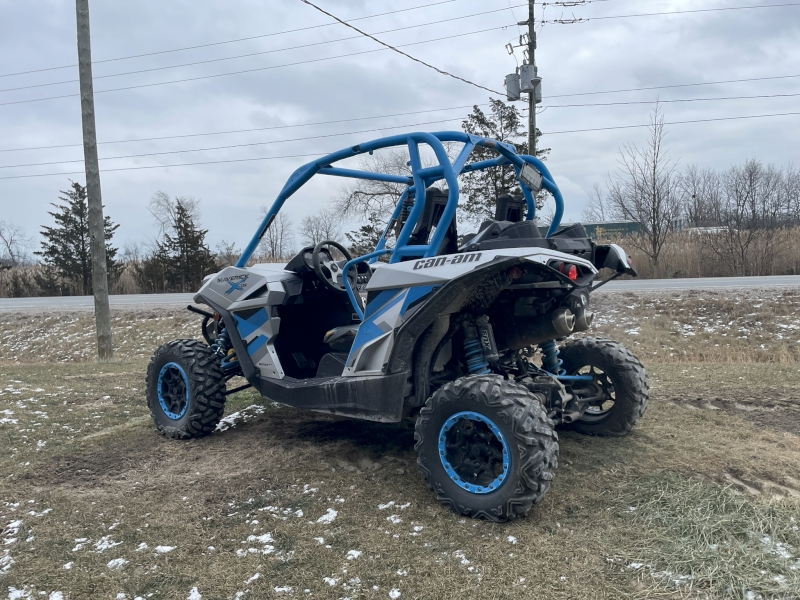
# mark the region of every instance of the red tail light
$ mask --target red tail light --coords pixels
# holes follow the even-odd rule
[[[574,265],[569,265],[569,267],[567,271],[567,275],[571,281],[576,281],[578,277],[578,268]]]

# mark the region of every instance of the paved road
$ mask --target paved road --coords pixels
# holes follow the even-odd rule
[[[763,277],[730,277],[708,278],[662,279],[651,279],[615,281],[608,283],[603,289],[610,291],[636,291],[659,290],[663,291],[697,289],[742,288],[782,287],[793,286],[800,286],[800,276],[767,276]]]
[[[664,279],[658,280],[636,280],[614,281],[603,287],[603,291],[661,291],[701,289],[750,288],[800,286],[800,276],[770,276],[766,277]],[[72,296],[66,297],[17,298],[0,298],[0,311],[36,308],[40,309],[89,308],[93,306],[92,296]],[[193,294],[160,294],[142,295],[122,295],[110,296],[110,303],[112,307],[136,305],[187,305],[192,303]]]

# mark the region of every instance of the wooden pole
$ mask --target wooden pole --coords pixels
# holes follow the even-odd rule
[[[98,158],[94,106],[90,36],[89,0],[76,0],[77,28],[77,36],[82,124],[90,238],[91,242],[92,278],[96,323],[98,355],[100,359],[108,359],[113,356],[113,352],[108,293],[108,280],[106,256],[104,222]]]

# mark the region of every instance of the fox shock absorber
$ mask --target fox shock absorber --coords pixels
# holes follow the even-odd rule
[[[488,317],[484,315],[474,322],[468,321],[464,323],[464,351],[467,367],[471,374],[488,374],[492,372],[489,367],[489,363],[495,363],[499,357],[491,325]]]
[[[488,316],[484,315],[476,319],[476,326],[486,361],[491,364],[495,364],[499,359],[499,354],[493,333],[493,329]]]

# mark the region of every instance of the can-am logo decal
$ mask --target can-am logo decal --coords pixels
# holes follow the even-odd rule
[[[449,265],[454,265],[464,263],[480,261],[481,253],[468,253],[452,256],[445,256],[419,260],[414,263],[414,270]]]
[[[230,287],[225,293],[225,295],[229,295],[235,291],[244,291],[249,274],[242,275],[236,275],[223,278],[218,278],[217,281],[219,283],[227,283]]]

